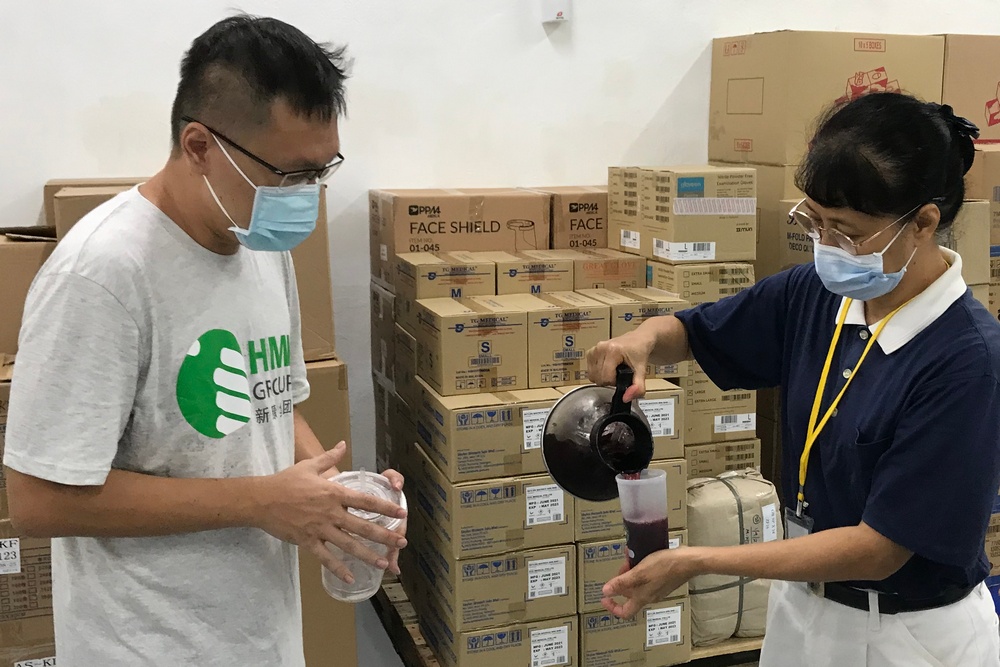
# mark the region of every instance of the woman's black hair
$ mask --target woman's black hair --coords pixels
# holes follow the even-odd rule
[[[978,128],[966,119],[955,116],[950,106],[923,102],[909,95],[897,93],[871,93],[832,108],[824,116],[795,177],[796,186],[811,199],[826,208],[847,208],[875,216],[901,216],[924,204],[935,203],[941,211],[939,230],[948,227],[955,218],[964,200],[964,176],[972,166],[975,154],[973,139],[979,136]]]

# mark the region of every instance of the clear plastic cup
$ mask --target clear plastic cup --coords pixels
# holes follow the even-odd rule
[[[382,582],[384,570],[369,564],[344,551],[335,545],[326,542],[326,546],[333,556],[345,564],[349,569],[354,579],[354,584],[348,584],[324,567],[322,569],[322,578],[324,589],[335,599],[346,602],[355,603],[364,601],[375,595]],[[349,489],[354,490],[392,502],[404,508],[407,507],[405,495],[400,491],[393,489],[388,479],[381,475],[362,470],[343,472],[333,477],[331,481],[338,483]],[[390,530],[395,530],[402,524],[402,519],[380,515],[372,512],[351,508],[348,512],[357,517],[376,524]],[[362,545],[383,557],[387,556],[390,547],[383,544],[371,541],[359,536],[354,536]]]
[[[651,470],[647,469],[642,471],[636,480],[620,474],[616,476],[625,529],[629,564],[633,567],[649,554],[669,547],[668,529],[666,472],[662,470]]]

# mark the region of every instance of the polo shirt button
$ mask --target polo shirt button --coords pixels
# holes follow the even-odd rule
[[[838,410],[839,409],[835,408],[834,409],[832,412],[832,417],[836,417],[838,414]]]
[[[848,380],[851,376],[851,369],[844,369],[843,373],[843,377]]]
[[[868,340],[868,339],[870,335],[868,330],[866,329],[862,329],[859,334],[861,339],[864,340]]]

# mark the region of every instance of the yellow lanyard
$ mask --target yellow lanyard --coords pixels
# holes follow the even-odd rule
[[[822,419],[817,423],[821,403],[836,347],[851,304],[853,300],[848,298],[844,302],[821,374],[815,396],[810,416],[804,449],[800,459],[796,515],[801,517],[805,506],[804,490],[810,453],[813,446],[822,430],[835,411],[838,404],[885,326],[907,303],[902,304],[886,316],[880,323],[870,338],[859,360],[848,376],[845,384],[829,406]]]

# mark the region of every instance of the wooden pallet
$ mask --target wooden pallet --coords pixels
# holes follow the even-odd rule
[[[372,599],[372,603],[396,651],[406,667],[441,667],[439,662],[426,642],[418,625],[416,612],[398,579],[387,577],[378,593]],[[757,662],[761,639],[733,639],[713,646],[695,648],[689,666],[694,667],[719,667]]]

